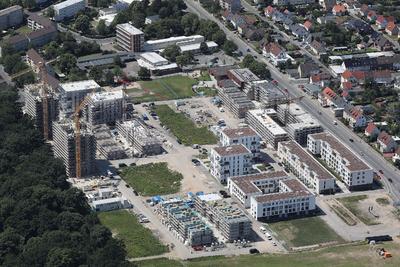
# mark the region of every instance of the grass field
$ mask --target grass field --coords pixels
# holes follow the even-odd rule
[[[155,101],[176,99],[187,98],[194,96],[194,92],[192,90],[192,86],[198,82],[195,79],[185,76],[176,75],[178,76],[171,76],[153,80],[149,81],[140,81],[139,83],[141,86],[143,92],[142,96],[134,98],[136,102],[146,102]],[[130,91],[128,89],[128,94]]]
[[[145,196],[149,196],[169,194],[175,193],[179,191],[181,183],[183,177],[180,173],[170,170],[165,162],[160,163],[153,163],[136,166],[132,166],[123,168],[121,175],[125,181],[141,195]]]
[[[400,266],[400,257],[396,256],[384,260],[377,256],[377,252],[369,250],[368,245],[347,245],[338,247],[323,249],[318,251],[283,254],[250,255],[233,257],[211,257],[198,259],[190,261],[175,261],[164,259],[153,260],[138,262],[138,267],[212,267],[216,266],[221,267],[373,267],[382,265],[390,267],[395,267]],[[400,250],[400,244],[386,243],[384,247],[392,252]]]
[[[218,93],[218,92],[215,88],[205,87],[201,87],[197,89],[197,92],[203,92],[204,96],[208,96],[212,97],[217,95]]]
[[[190,145],[197,144],[201,145],[210,144],[214,144],[218,141],[214,134],[208,130],[207,127],[197,127],[190,118],[188,118],[182,113],[178,113],[173,110],[167,105],[159,105],[155,107],[155,111],[159,117],[160,121],[169,128],[176,137],[185,145]]]
[[[339,201],[352,213],[365,224],[368,225],[374,225],[379,224],[373,217],[372,215],[369,215],[367,211],[365,211],[361,210],[359,206],[359,202],[367,198],[367,196],[365,195],[361,195],[357,196],[353,196],[341,198],[336,199]]]
[[[117,210],[119,211],[114,211],[98,213],[101,223],[110,229],[117,238],[122,240],[126,249],[128,257],[132,258],[137,257],[142,257],[162,254],[168,251],[167,247],[160,243],[158,239],[154,236],[150,230],[142,226],[138,221],[136,217],[125,210]]]
[[[298,247],[312,245],[316,244],[336,241],[341,242],[344,240],[333,231],[321,218],[317,217],[308,217],[306,218],[294,219],[286,221],[282,221],[268,224],[272,230],[278,234],[278,238],[284,240],[289,247]]]

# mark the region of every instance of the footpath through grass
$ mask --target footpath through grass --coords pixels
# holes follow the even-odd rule
[[[286,221],[282,221],[268,224],[273,231],[278,234],[278,238],[284,240],[289,247],[298,247],[330,242],[343,242],[343,239],[320,218],[318,217],[308,217],[306,218],[294,219]]]
[[[159,117],[161,123],[167,126],[177,138],[179,140],[185,145],[190,145],[197,144],[201,145],[210,144],[216,144],[217,140],[216,136],[205,127],[197,127],[191,119],[186,117],[183,113],[176,112],[166,105],[159,105],[155,107],[155,111]]]
[[[153,235],[151,231],[140,224],[134,215],[125,210],[117,210],[119,211],[102,212],[97,214],[101,222],[101,223],[110,229],[117,239],[120,239],[124,243],[128,257],[132,258],[137,257],[143,257],[162,254],[168,251],[167,247],[160,243],[158,239]]]
[[[145,196],[149,196],[171,194],[176,193],[179,191],[183,177],[179,172],[173,171],[169,169],[167,163],[164,162],[160,163],[153,163],[136,166],[132,166],[123,168],[121,175],[124,180],[141,195]]]
[[[340,198],[336,199],[341,202],[345,207],[366,225],[374,225],[379,224],[375,219],[372,214],[368,214],[368,211],[364,211],[360,208],[359,204],[361,204],[359,202],[368,198],[366,195],[360,195],[356,196],[353,196]]]
[[[188,261],[176,261],[165,259],[161,259],[137,262],[138,267],[212,267],[216,266],[221,267],[374,267],[382,265],[390,267],[396,267],[400,266],[400,257],[395,256],[385,260],[378,256],[375,251],[371,251],[368,245],[346,245],[338,247],[322,249],[318,251],[283,254],[271,254],[249,255],[230,257],[213,257],[201,258]],[[400,250],[399,244],[391,243],[387,243],[383,246],[388,250],[392,252]]]
[[[190,77],[178,75],[176,76],[171,76],[153,80],[149,81],[140,81],[139,83],[143,91],[143,95],[139,97],[134,97],[135,101],[140,102],[160,101],[165,100],[178,99],[185,98],[189,98],[195,95],[191,87],[197,83],[197,81]]]

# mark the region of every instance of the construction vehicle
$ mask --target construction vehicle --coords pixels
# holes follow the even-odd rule
[[[384,249],[385,248],[379,248],[378,247],[377,252],[379,255],[380,256],[385,259],[387,258],[391,258],[392,256],[392,254]]]

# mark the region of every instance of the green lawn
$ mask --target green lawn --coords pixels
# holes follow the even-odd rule
[[[188,118],[182,113],[178,113],[173,110],[167,105],[159,105],[155,107],[155,111],[159,117],[161,123],[167,126],[172,132],[183,144],[187,145],[200,144],[198,145],[212,144],[216,144],[217,140],[216,136],[211,132],[205,126],[201,127],[197,127],[190,118]]]
[[[31,30],[28,26],[24,25],[26,26],[23,26],[17,29],[16,32],[20,33],[21,34],[28,34],[32,32],[32,28]]]
[[[379,224],[371,214],[368,214],[368,211],[364,211],[360,209],[359,204],[359,202],[367,198],[367,196],[365,195],[361,195],[357,196],[353,196],[341,198],[336,199],[339,201],[351,212],[366,225],[374,225]]]
[[[149,81],[140,81],[139,83],[141,86],[143,93],[142,97],[134,97],[135,102],[145,102],[167,100],[175,99],[188,98],[194,96],[194,92],[192,90],[192,86],[198,82],[194,79],[186,76],[176,75],[178,76],[173,76],[156,79]]]
[[[167,194],[177,193],[180,189],[181,181],[183,177],[180,173],[170,170],[165,162],[160,163],[153,163],[136,166],[132,166],[123,168],[121,175],[124,180],[141,195],[146,196],[162,195]]]
[[[317,217],[306,217],[308,218],[303,218],[277,222],[268,224],[269,226],[274,232],[278,234],[278,239],[283,239],[289,247],[298,247],[311,245],[335,241],[339,242],[343,242],[343,239],[334,232],[321,218]]]
[[[211,81],[211,78],[207,70],[202,70],[201,72],[201,76],[197,78],[196,79],[200,81]]]
[[[212,97],[217,95],[218,93],[218,92],[215,88],[205,87],[199,87],[201,88],[197,88],[197,92],[203,92],[203,95],[206,96]]]
[[[167,247],[160,243],[158,239],[154,236],[150,230],[142,226],[134,215],[125,210],[117,210],[119,211],[102,212],[97,214],[102,224],[109,228],[116,237],[124,242],[128,257],[132,258],[137,257],[142,257],[162,254],[168,251]]]
[[[322,249],[318,251],[283,254],[271,254],[249,255],[230,257],[213,257],[201,258],[189,261],[176,261],[165,259],[161,259],[137,262],[138,267],[211,267],[217,266],[220,267],[373,267],[382,265],[390,267],[395,267],[400,266],[400,257],[396,256],[384,260],[376,255],[375,251],[370,251],[368,245],[363,244],[361,245],[347,245],[338,247]],[[399,244],[391,243],[387,243],[383,246],[392,253],[400,250]]]

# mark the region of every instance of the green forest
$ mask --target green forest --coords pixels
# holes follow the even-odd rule
[[[86,266],[129,266],[125,260],[126,252],[121,242],[112,238],[111,232],[105,227],[101,225],[97,216],[89,207],[82,192],[70,186],[66,180],[66,176],[62,162],[54,158],[49,145],[44,143],[41,134],[37,131],[29,118],[22,114],[16,90],[2,85],[0,91],[0,239],[0,266],[49,266],[53,267]]]

